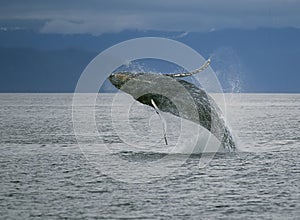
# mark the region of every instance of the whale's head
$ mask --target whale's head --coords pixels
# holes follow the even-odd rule
[[[137,100],[145,104],[141,99],[146,95],[151,94],[151,96],[154,94],[160,94],[160,96],[164,94],[170,94],[177,93],[179,89],[178,88],[178,83],[174,78],[164,75],[157,74],[141,73],[118,72],[110,75],[108,79],[116,88],[132,96]],[[148,103],[150,102],[150,98],[147,102]],[[176,87],[177,84],[177,89]]]
[[[134,94],[132,93],[146,89],[152,88],[153,89],[157,87],[163,86],[162,82],[162,78],[166,80],[167,77],[170,81],[171,78],[169,77],[157,74],[140,73],[122,72],[118,72],[116,73],[112,73],[108,78],[111,83],[118,89],[122,91],[130,94],[134,96]]]
[[[109,80],[116,88],[121,89],[125,84],[131,80],[134,80],[132,79],[136,78],[135,74],[128,72],[117,72],[119,73],[114,73],[109,76]]]

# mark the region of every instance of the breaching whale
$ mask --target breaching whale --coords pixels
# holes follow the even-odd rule
[[[153,107],[159,115],[159,111],[167,112],[179,117],[189,120],[198,124],[210,131],[221,143],[225,150],[231,151],[235,151],[235,144],[229,129],[226,125],[221,111],[213,99],[202,89],[191,83],[181,79],[182,78],[196,74],[206,69],[210,64],[210,59],[208,59],[201,67],[191,72],[168,74],[137,73],[127,72],[120,72],[112,73],[109,77],[110,82],[117,88],[126,93],[131,95],[134,99],[143,104]],[[196,109],[196,114],[191,113],[191,109]],[[191,101],[192,99],[193,105],[187,101],[189,96]],[[166,135],[164,133],[165,142],[167,143]],[[179,87],[175,86],[179,83]],[[180,109],[177,108],[179,104]]]

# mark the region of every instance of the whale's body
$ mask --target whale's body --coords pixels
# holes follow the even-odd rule
[[[175,77],[157,74],[141,73],[135,74],[128,72],[123,72],[119,73],[110,74],[109,80],[115,87],[133,96],[134,99],[143,104],[153,107],[153,100],[160,111],[167,112],[179,117],[189,120],[202,126],[211,132],[222,144],[225,149],[229,151],[235,151],[235,144],[231,134],[223,119],[222,113],[214,101],[203,89],[199,88],[193,84],[181,79],[182,76],[178,77]]]

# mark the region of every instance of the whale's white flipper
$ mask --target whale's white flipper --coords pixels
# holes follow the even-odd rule
[[[164,119],[160,113],[160,111],[153,99],[151,99],[151,103],[154,108],[156,112],[159,116],[160,119],[162,123],[162,126],[164,138],[166,145],[168,145],[167,137],[166,135],[166,131],[165,126],[166,128],[166,123]]]
[[[202,66],[195,70],[191,72],[180,73],[170,74],[165,74],[168,76],[177,78],[190,76],[198,73],[206,69],[210,65],[211,61],[211,59],[207,59],[209,60],[206,60],[204,64]]]

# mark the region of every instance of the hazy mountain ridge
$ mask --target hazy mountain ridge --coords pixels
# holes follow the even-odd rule
[[[242,30],[238,29],[191,33],[177,32],[144,31],[130,30],[117,33],[104,34],[99,36],[94,36],[86,34],[67,35],[55,34],[43,34],[31,31],[22,30],[12,31],[0,31],[0,59],[1,69],[0,92],[70,92],[74,91],[78,78],[85,67],[98,53],[115,44],[131,38],[150,36],[166,37],[186,43],[207,58],[212,57],[213,61],[212,65],[224,87],[228,84],[229,80],[241,80],[242,87],[239,91],[248,92],[300,92],[299,84],[300,80],[300,64],[297,60],[300,56],[300,30],[292,28],[276,29],[263,28],[252,30]],[[105,85],[105,91],[113,91],[109,85]]]

